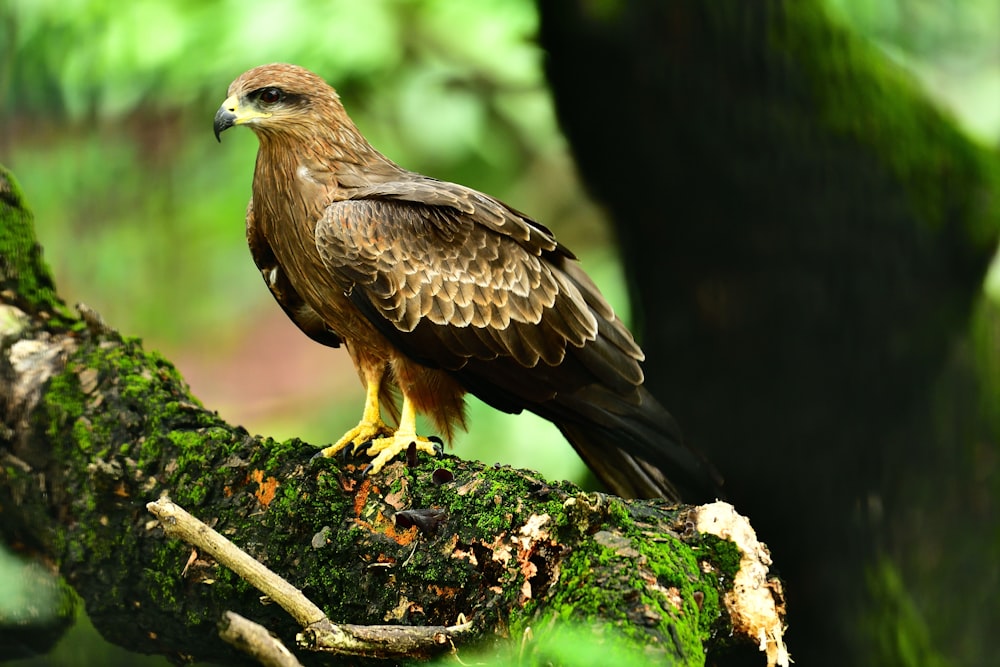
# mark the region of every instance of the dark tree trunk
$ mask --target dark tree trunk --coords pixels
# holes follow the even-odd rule
[[[618,232],[647,354],[647,383],[725,478],[730,500],[751,516],[776,555],[788,584],[791,649],[801,665],[902,664],[907,650],[925,665],[940,655],[962,664],[984,664],[1000,621],[997,526],[997,317],[982,296],[981,281],[995,248],[1000,212],[997,159],[964,138],[885,57],[831,20],[814,1],[641,0],[613,3],[541,1],[541,38],[559,117],[590,191],[607,207]]]

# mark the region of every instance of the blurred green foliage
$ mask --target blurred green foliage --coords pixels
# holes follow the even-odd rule
[[[361,392],[343,353],[328,351],[329,367],[309,366],[295,381],[313,388],[313,398],[261,408],[243,393],[227,399],[226,386],[254,384],[262,395],[275,392],[276,374],[298,372],[282,359],[314,344],[288,327],[281,337],[260,343],[258,333],[283,317],[262,285],[244,243],[242,226],[257,144],[249,132],[230,132],[221,148],[212,138],[211,121],[230,81],[250,66],[277,61],[295,62],[315,70],[338,88],[349,112],[372,143],[403,166],[489,191],[548,225],[578,254],[620,312],[628,309],[610,233],[577,184],[564,142],[557,130],[541,70],[543,55],[534,41],[537,17],[531,0],[293,0],[285,2],[205,0],[5,0],[0,11],[0,162],[14,170],[35,213],[40,238],[64,298],[93,306],[125,334],[143,336],[148,347],[162,349],[190,378],[208,361],[219,381],[193,388],[207,404],[255,431],[327,442],[354,422],[360,412]],[[912,70],[972,134],[1000,143],[1000,54],[995,47],[1000,28],[1000,5],[994,0],[826,0],[835,11]],[[582,468],[553,427],[528,417],[510,418],[479,406],[472,408],[472,435],[456,444],[460,455],[536,468],[553,477],[581,477]],[[250,358],[275,358],[259,378],[240,373]],[[614,95],[614,81],[593,81],[594,95]],[[642,141],[609,119],[608,132],[620,132],[622,141]],[[345,385],[350,393],[336,398],[330,391]],[[339,373],[353,376],[349,381],[330,382]]]
[[[885,0],[878,2],[867,0],[825,0],[836,16],[873,41],[888,55],[910,70],[940,106],[951,112],[964,130],[987,145],[1000,148],[1000,52],[997,48],[1000,31],[1000,4],[991,0]],[[1000,299],[1000,262],[996,259],[986,281],[987,292],[995,299]]]
[[[665,664],[664,658],[669,648],[658,652],[651,650],[647,653],[637,652],[634,647],[616,636],[611,636],[589,627],[582,621],[569,621],[550,631],[546,631],[543,640],[536,639],[530,629],[518,641],[491,651],[473,650],[460,651],[458,655],[446,655],[431,662],[432,667],[442,667],[454,665],[476,665],[530,667],[572,666],[577,667],[652,667]]]
[[[1000,26],[1000,4],[986,0],[846,0],[826,0],[831,7],[857,29],[916,74],[926,88],[941,104],[954,112],[968,131],[995,146],[1000,140],[1000,59],[996,49]]]

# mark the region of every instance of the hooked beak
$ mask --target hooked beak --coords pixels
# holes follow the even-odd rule
[[[214,119],[214,133],[217,140],[221,143],[221,133],[236,124],[237,117],[234,112],[227,108],[227,104],[223,104],[218,110]]]
[[[221,142],[221,133],[227,129],[236,125],[242,125],[259,121],[271,117],[272,113],[259,111],[253,103],[242,103],[238,95],[232,95],[225,100],[216,113],[214,120],[214,132],[217,140]]]
[[[222,104],[215,115],[214,122],[214,131],[216,139],[221,143],[221,133],[227,129],[237,124],[239,120],[240,105],[237,96],[234,95],[227,98]]]

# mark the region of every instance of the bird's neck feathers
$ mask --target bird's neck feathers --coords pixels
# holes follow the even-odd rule
[[[313,225],[322,217],[324,208],[334,201],[349,199],[355,191],[380,180],[391,181],[404,171],[372,147],[361,135],[338,103],[319,115],[324,122],[299,123],[292,119],[278,132],[272,131],[258,132],[259,146],[254,177],[254,213],[263,230],[303,226],[302,232],[311,234]],[[266,199],[256,193],[270,193]]]
[[[259,133],[260,146],[257,165],[258,171],[264,170],[293,190],[304,180],[308,189],[317,183],[329,188],[331,199],[347,198],[350,190],[384,178],[389,180],[405,171],[368,144],[339,103],[333,98],[309,122],[288,124],[281,132],[269,132]],[[322,122],[314,122],[317,115]]]

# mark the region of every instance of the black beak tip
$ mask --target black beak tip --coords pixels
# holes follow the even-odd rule
[[[223,107],[219,109],[215,116],[213,128],[217,141],[221,143],[221,133],[234,125],[236,117],[235,114]]]

